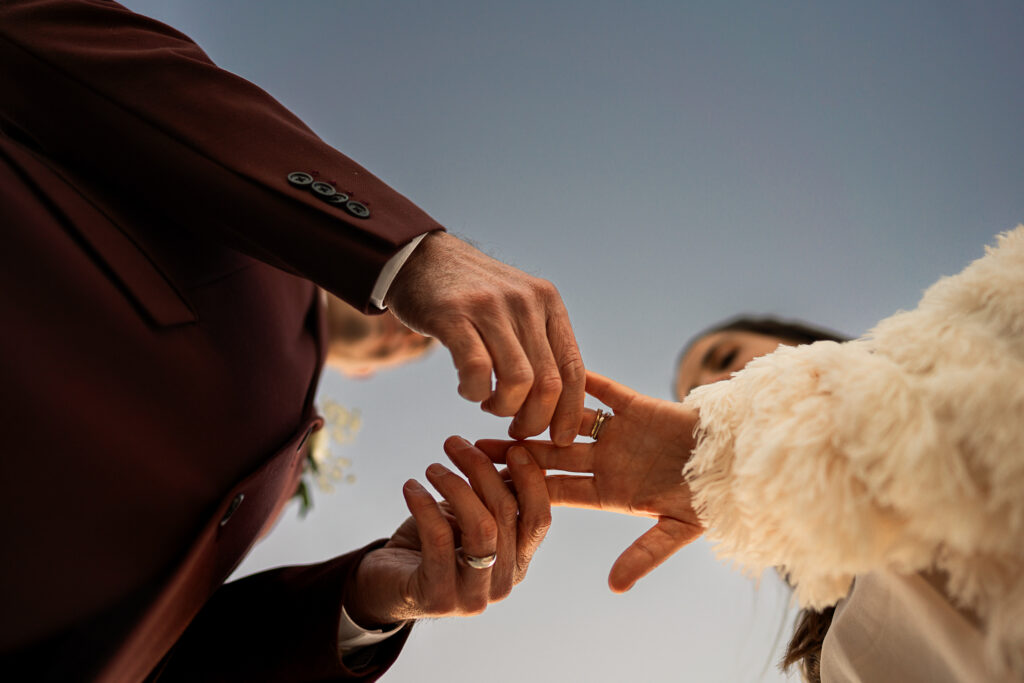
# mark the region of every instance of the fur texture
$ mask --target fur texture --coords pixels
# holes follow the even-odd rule
[[[883,320],[866,337],[847,343],[822,342],[800,347],[784,347],[749,364],[730,380],[695,389],[685,402],[701,412],[697,447],[684,472],[694,493],[694,501],[720,556],[739,563],[752,575],[774,566],[788,573],[800,605],[821,608],[846,597],[854,575],[884,568],[908,574],[936,567],[950,573],[949,596],[954,603],[975,610],[984,624],[988,660],[996,670],[1024,674],[1024,226],[1018,226],[958,275],[941,279],[926,291],[917,308]]]

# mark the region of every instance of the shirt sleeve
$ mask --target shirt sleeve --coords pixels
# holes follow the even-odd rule
[[[376,629],[366,629],[357,624],[348,614],[346,608],[342,604],[338,635],[338,644],[339,650],[344,656],[368,646],[377,644],[397,634],[408,623],[404,621],[394,624],[388,628]]]
[[[426,235],[424,234],[416,237],[389,260],[381,271],[374,286],[370,299],[371,303],[380,310],[386,310],[384,302],[391,285],[398,273]]]

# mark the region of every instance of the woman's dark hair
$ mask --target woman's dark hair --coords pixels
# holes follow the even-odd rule
[[[676,363],[676,377],[684,357],[695,342],[711,334],[727,331],[744,331],[774,337],[796,344],[807,344],[823,340],[842,342],[851,338],[833,331],[799,322],[764,316],[741,315],[724,321],[705,329],[689,340],[680,353]],[[820,661],[822,645],[833,618],[834,607],[829,607],[820,612],[808,609],[801,610],[796,619],[794,631],[780,665],[786,671],[796,664],[804,678],[812,683],[820,683]]]
[[[676,358],[674,378],[678,375],[683,359],[697,341],[711,334],[728,331],[742,331],[774,337],[796,344],[807,344],[823,340],[842,342],[851,339],[846,336],[825,328],[810,325],[804,322],[767,316],[739,315],[706,328],[689,339]]]
[[[820,664],[821,652],[824,640],[833,618],[835,607],[831,606],[819,612],[811,609],[804,609],[799,612],[795,621],[794,632],[788,644],[780,666],[786,672],[795,664],[805,680],[811,683],[821,683]]]

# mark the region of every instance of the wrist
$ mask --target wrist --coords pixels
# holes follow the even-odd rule
[[[349,584],[345,590],[344,611],[354,624],[363,629],[372,630],[386,629],[395,623],[401,621],[400,617],[387,608],[387,601],[381,588],[381,581],[374,570],[376,555],[379,549],[368,553],[363,557],[355,572],[350,575]]]
[[[402,300],[402,290],[418,286],[414,284],[419,280],[418,273],[425,268],[429,267],[430,263],[436,260],[436,253],[445,240],[456,239],[443,230],[437,230],[425,234],[418,241],[415,249],[408,254],[400,268],[394,273],[389,286],[382,300],[384,307],[390,309],[393,305],[393,300]]]

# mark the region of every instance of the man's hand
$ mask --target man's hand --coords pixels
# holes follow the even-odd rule
[[[585,371],[569,319],[558,292],[550,282],[533,277],[493,259],[448,233],[436,232],[426,236],[402,268],[390,288],[385,303],[404,324],[421,333],[437,338],[451,352],[459,377],[459,393],[468,400],[481,403],[481,408],[498,416],[515,416],[509,428],[509,436],[520,439],[540,434],[550,425],[551,440],[563,446],[573,442],[583,417]],[[496,381],[492,391],[492,371]]]
[[[578,443],[564,449],[548,442],[530,441],[514,444],[507,441],[483,440],[475,444],[496,462],[504,462],[509,446],[525,446],[541,468],[589,474],[593,476],[549,475],[547,481],[551,503],[555,505],[598,509],[632,515],[654,517],[658,522],[633,543],[615,562],[609,576],[609,586],[616,592],[625,591],[677,551],[700,536],[703,527],[691,505],[691,494],[681,474],[695,443],[693,432],[697,415],[680,404],[646,397],[595,373],[587,373],[586,391],[614,410],[614,415],[605,422],[595,443]],[[595,421],[596,411],[588,409],[580,433],[588,436]]]
[[[355,622],[369,626],[427,617],[466,616],[481,613],[488,604],[503,599],[525,575],[529,564],[550,524],[550,505],[543,472],[522,448],[509,451],[508,468],[515,495],[486,455],[460,437],[450,437],[444,447],[452,462],[468,477],[470,483],[436,462],[427,469],[427,478],[446,500],[441,505],[418,483],[409,479],[403,490],[411,515],[384,547],[366,554],[357,570],[352,602],[345,608]],[[496,559],[492,567],[480,569],[469,566],[460,554],[482,558],[495,553]]]

